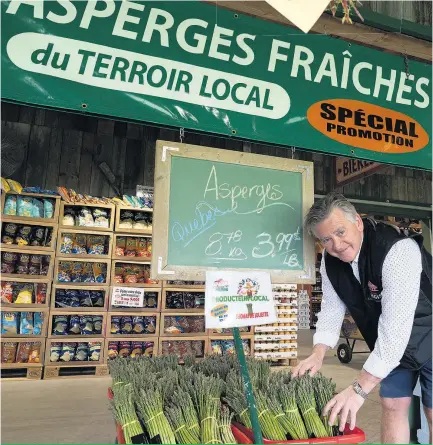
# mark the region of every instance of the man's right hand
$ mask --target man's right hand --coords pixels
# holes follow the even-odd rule
[[[326,345],[319,344],[314,347],[311,355],[306,359],[302,361],[293,369],[292,373],[292,377],[302,376],[309,371],[310,375],[313,376],[319,371],[322,366],[324,357],[326,352],[328,348]]]

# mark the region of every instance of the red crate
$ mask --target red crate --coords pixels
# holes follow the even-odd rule
[[[263,443],[266,444],[359,444],[365,441],[365,433],[360,429],[356,427],[352,430],[349,429],[349,425],[346,425],[344,435],[326,438],[312,439],[299,440],[277,441],[273,441],[263,438]],[[248,443],[253,443],[253,432],[247,428],[240,424],[234,422],[235,429],[236,428],[252,441]]]

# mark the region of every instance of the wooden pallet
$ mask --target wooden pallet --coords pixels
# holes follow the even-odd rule
[[[20,364],[7,364],[3,363],[1,367],[1,380],[14,380],[18,381],[25,380],[41,380],[43,367],[39,364],[28,364],[24,363]]]
[[[44,379],[57,379],[78,378],[101,377],[107,376],[109,373],[107,365],[95,364],[96,365],[88,364],[90,365],[72,366],[63,366],[49,365],[44,367]]]

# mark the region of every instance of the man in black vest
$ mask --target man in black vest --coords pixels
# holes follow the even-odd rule
[[[422,401],[430,429],[430,444],[432,423],[432,272],[431,256],[422,246],[422,237],[408,238],[393,226],[368,219],[363,220],[350,202],[339,193],[331,193],[312,206],[305,220],[305,229],[325,246],[321,267],[323,299],[314,337],[314,346],[312,354],[294,369],[294,376],[302,375],[309,371],[312,375],[321,368],[326,351],[336,346],[346,310],[352,315],[371,352],[359,376],[352,385],[333,398],[325,408],[325,414],[331,413],[329,420],[332,425],[339,414],[341,432],[348,421],[352,430],[355,426],[357,413],[373,388],[381,382],[380,394],[382,405],[382,443],[410,443],[408,413],[414,388],[419,377],[422,390]]]

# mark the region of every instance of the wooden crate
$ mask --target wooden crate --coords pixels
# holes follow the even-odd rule
[[[170,290],[182,290],[189,291],[187,290],[196,291],[205,291],[205,285],[196,285],[184,284],[186,285],[178,284],[168,284],[168,281],[163,281],[163,289]]]
[[[27,343],[25,342],[35,343],[40,342],[40,363],[1,363],[1,369],[18,369],[25,368],[29,369],[33,368],[37,371],[38,368],[41,368],[44,362],[45,350],[46,343],[44,337],[27,338],[16,337],[6,338],[3,334],[1,339],[0,337],[0,343],[7,343],[11,342],[16,343]],[[26,376],[25,378],[38,378],[29,376],[31,377]]]
[[[107,312],[100,311],[96,312],[70,311],[65,311],[61,309],[54,309],[50,311],[49,318],[48,329],[48,333],[47,337],[53,339],[59,339],[56,341],[85,341],[88,339],[99,338],[103,337],[106,330],[107,322]],[[52,333],[53,327],[53,318],[58,315],[70,316],[72,315],[85,316],[83,315],[96,316],[102,316],[102,329],[100,334],[83,335],[79,334],[75,335],[56,335]]]
[[[91,231],[104,232],[113,232],[115,215],[115,204],[73,204],[61,201],[60,205],[59,228],[68,230],[73,229],[86,232],[90,230]],[[72,226],[64,225],[63,222],[65,207],[67,208],[71,207],[78,208],[84,207],[93,208],[100,208],[105,209],[110,211],[109,220],[109,227],[97,227],[89,226],[91,227],[81,226]]]
[[[124,259],[129,260],[131,260],[138,263],[139,262],[150,263],[151,261],[151,257],[142,257],[134,256],[136,257],[122,256],[117,256],[116,254],[116,250],[117,240],[119,237],[134,238],[147,238],[152,239],[152,235],[150,234],[146,235],[140,234],[122,233],[119,233],[115,232],[114,235],[112,254],[111,259],[116,260],[123,261]]]
[[[44,366],[44,379],[61,379],[78,378],[101,377],[105,377],[109,375],[108,366],[104,364],[88,364],[84,365],[76,366],[71,365],[67,366],[50,365]]]
[[[51,280],[47,278],[43,280],[36,280],[38,281],[28,280],[23,278],[5,279],[2,278],[1,282],[29,283],[35,286],[41,284],[47,284],[46,302],[42,304],[31,303],[33,304],[22,304],[8,303],[2,302],[1,307],[6,311],[9,309],[20,309],[29,308],[40,309],[38,308],[44,309],[48,308],[50,299],[51,291],[52,283],[51,285]]]
[[[146,297],[146,293],[157,293],[157,308],[148,308],[144,307],[142,308],[136,307],[120,308],[112,305],[112,295],[114,287],[122,287],[124,286],[121,284],[118,285],[114,285],[110,287],[110,296],[108,306],[110,312],[140,312],[144,313],[151,312],[161,312],[161,301],[162,297],[161,292],[161,287],[151,288],[144,288],[145,299]]]
[[[108,312],[108,317],[107,324],[106,333],[105,337],[107,338],[114,339],[124,337],[132,338],[133,337],[141,336],[140,334],[134,333],[129,335],[125,334],[111,334],[111,320],[114,315],[119,317],[126,316],[134,317],[132,316],[155,317],[155,333],[151,334],[147,333],[141,335],[144,337],[150,337],[154,338],[158,336],[159,332],[160,320],[160,313],[155,312],[149,313],[135,312],[137,313],[129,312],[116,312],[114,313]]]
[[[29,226],[46,227],[51,228],[52,234],[50,242],[48,246],[31,246],[29,245],[21,246],[17,244],[10,244],[0,243],[0,248],[7,248],[14,249],[18,251],[24,251],[31,252],[35,251],[53,252],[55,251],[57,236],[57,224],[48,222],[43,223],[31,221],[29,222],[18,222],[11,217],[3,215],[1,221],[1,231],[3,234],[3,227],[10,223],[19,224]]]
[[[66,312],[74,313],[89,312],[97,312],[106,311],[108,306],[109,294],[109,286],[92,286],[87,289],[81,285],[75,285],[75,283],[68,284],[67,283],[63,284],[54,284],[52,287],[52,291],[50,301],[50,306],[51,310],[60,310]],[[57,289],[74,290],[104,291],[105,292],[104,301],[104,307],[79,307],[61,308],[55,306],[55,297]]]
[[[89,230],[82,230],[72,229],[58,228],[58,240],[56,252],[56,257],[61,258],[68,257],[66,258],[83,259],[111,259],[112,254],[113,240],[113,233],[108,232],[104,232]],[[71,253],[67,254],[61,252],[62,243],[63,235],[66,234],[94,235],[108,237],[108,253],[100,255],[94,254],[75,254]]]
[[[55,196],[42,194],[24,193],[19,194],[15,192],[9,191],[9,192],[1,194],[1,214],[12,222],[23,223],[27,224],[33,222],[42,225],[46,223],[52,223],[56,225],[58,224],[60,202],[61,196]],[[4,206],[7,195],[27,196],[34,198],[43,199],[45,198],[54,200],[54,209],[53,218],[39,218],[20,216],[4,215]]]
[[[117,287],[125,287],[148,288],[155,288],[160,287],[160,283],[115,283],[115,269],[117,263],[128,264],[136,264],[139,266],[150,265],[150,261],[143,261],[125,260],[113,260],[111,267],[111,285]]]
[[[147,336],[134,335],[136,336],[121,336],[113,338],[107,338],[105,343],[104,358],[105,363],[109,362],[108,349],[109,351],[109,342],[117,342],[128,341],[132,342],[136,341],[143,342],[153,342],[153,352],[152,357],[156,357],[158,354],[158,345],[159,347],[158,337],[145,335]]]
[[[67,367],[72,366],[76,367],[86,365],[95,365],[104,363],[105,338],[99,336],[99,337],[86,340],[77,341],[77,339],[66,339],[70,336],[57,336],[62,338],[47,338],[46,343],[45,366]],[[50,350],[52,343],[87,343],[91,342],[101,342],[100,361],[88,361],[54,362],[50,362]]]
[[[6,252],[19,253],[17,254],[23,253],[29,255],[41,255],[49,257],[49,264],[48,271],[47,275],[36,275],[24,274],[10,273],[2,273],[1,276],[3,281],[12,281],[16,278],[22,278],[30,282],[36,282],[44,281],[52,279],[54,260],[54,252],[40,250],[36,249],[30,252],[26,249],[13,248],[9,247],[2,247],[2,253]]]
[[[19,308],[1,307],[1,313],[15,313],[30,312],[34,313],[36,312],[40,312],[44,314],[41,329],[41,333],[37,335],[31,334],[21,334],[3,333],[1,334],[2,338],[32,339],[44,339],[47,335],[47,330],[48,320],[47,322],[49,312],[47,307],[43,308]],[[18,331],[20,327],[20,321],[18,321]]]
[[[202,308],[196,308],[188,309],[190,308],[180,309],[182,308],[171,309],[166,307],[167,296],[167,292],[187,292],[188,290],[189,289],[181,288],[176,288],[164,289],[163,287],[162,296],[162,302],[161,311],[169,313],[183,311],[187,311],[188,313],[192,313],[203,314],[204,312],[204,304]],[[191,292],[204,294],[204,291],[196,290],[191,290]]]
[[[181,342],[190,341],[201,341],[204,343],[203,346],[203,357],[197,357],[199,358],[203,358],[207,353],[209,349],[209,337],[207,336],[196,336],[181,338],[172,337],[168,337],[164,336],[165,337],[159,337],[158,350],[158,355],[161,356],[163,355],[163,343],[165,342],[169,342],[173,343],[183,341]],[[184,362],[180,359],[180,363]]]
[[[65,257],[63,258],[56,258],[55,262],[53,282],[56,284],[69,284],[72,286],[78,286],[82,287],[84,286],[95,287],[108,286],[110,282],[111,264],[111,260],[107,259],[95,259],[89,258],[83,259],[79,259],[71,257]],[[64,262],[70,262],[93,263],[101,263],[106,264],[106,280],[104,283],[94,282],[64,282],[58,281],[59,264]]]
[[[120,205],[116,205],[115,229],[116,232],[120,232],[132,234],[151,235],[152,233],[152,229],[134,229],[119,227],[120,221],[120,216],[122,211],[126,210],[134,212],[144,212],[153,213],[153,209],[147,208],[142,208],[144,209]]]
[[[172,334],[165,332],[165,328],[164,326],[166,317],[174,317],[178,316],[191,317],[203,317],[203,325],[205,325],[205,318],[204,314],[192,314],[189,312],[175,312],[171,313],[162,313],[161,316],[159,336],[164,337],[189,337],[194,336],[192,337],[208,335],[208,331],[204,327],[204,331],[200,332],[186,333],[176,334]]]
[[[217,340],[225,340],[234,341],[233,336],[229,335],[210,335],[209,338],[208,350],[208,354],[212,354],[212,341]],[[254,356],[254,335],[250,334],[246,335],[241,335],[242,340],[249,340],[250,344],[250,356]]]

